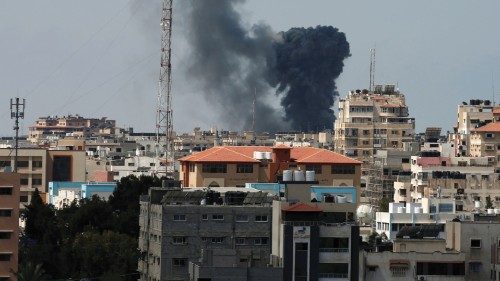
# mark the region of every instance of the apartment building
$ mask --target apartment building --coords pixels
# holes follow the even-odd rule
[[[273,183],[283,178],[283,170],[289,170],[314,171],[319,185],[337,186],[342,183],[347,186],[360,186],[361,162],[328,150],[310,147],[299,147],[277,146],[273,147],[255,146],[218,146],[179,159],[181,167],[180,178],[185,186],[239,186],[244,187],[246,183]]]
[[[473,130],[486,124],[493,120],[493,104],[488,100],[481,100],[473,99],[468,103],[464,102],[460,105],[458,105],[457,116],[457,123],[454,128],[454,132],[450,136],[450,140],[454,145],[454,154],[462,156],[470,156],[470,135]]]
[[[28,140],[34,143],[38,143],[47,140],[55,140],[70,135],[75,137],[84,138],[94,135],[114,135],[116,128],[116,121],[107,119],[106,117],[98,118],[87,118],[77,115],[69,115],[67,116],[55,116],[41,117],[36,120],[34,125],[29,127]]]
[[[472,131],[470,138],[470,155],[473,157],[489,157],[491,163],[495,163],[497,169],[500,168],[500,121],[495,121],[483,126],[477,128]]]
[[[70,205],[74,200],[87,199],[91,199],[94,195],[104,200],[108,200],[116,188],[117,184],[116,182],[49,182],[48,203],[49,203],[55,206],[55,208],[62,208],[66,205]]]
[[[409,117],[409,110],[406,104],[405,95],[396,89],[394,85],[387,85],[383,86],[376,86],[374,91],[362,90],[350,91],[345,99],[339,100],[339,113],[334,125],[335,131],[334,137],[335,151],[344,155],[355,158],[366,163],[370,163],[376,150],[381,149],[403,149],[406,144],[413,141],[415,126],[415,122],[414,118]]]
[[[18,280],[12,272],[17,272],[18,266],[18,251],[19,229],[19,220],[20,176],[18,173],[0,172],[0,280],[11,281]]]
[[[271,250],[271,198],[265,193],[255,190],[240,188],[220,187],[208,190],[204,188],[170,189],[151,188],[148,196],[141,197],[139,223],[140,227],[139,248],[141,252],[138,269],[141,275],[140,280],[190,280],[189,271],[194,267],[188,263],[196,264],[206,269],[214,259],[221,257],[220,250],[226,250],[226,258],[234,261],[231,267],[244,268],[266,268],[269,263],[269,258]],[[225,262],[219,261],[219,265]]]
[[[48,184],[49,181],[86,181],[85,155],[85,151],[67,150],[48,150],[44,148],[20,148],[18,151],[18,172],[20,175],[20,194],[19,192],[21,206],[30,202],[32,193],[37,189],[41,192],[42,199],[47,200]],[[0,149],[0,168],[4,170],[10,170],[14,167],[15,151],[10,148]]]

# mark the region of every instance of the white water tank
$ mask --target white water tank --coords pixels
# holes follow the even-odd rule
[[[346,203],[347,201],[347,199],[345,195],[338,195],[336,196],[337,202],[338,203]]]
[[[398,208],[397,206],[397,213],[404,213],[404,207],[399,206]]]
[[[414,213],[421,213],[421,207],[415,207],[414,209]]]
[[[261,160],[264,159],[264,152],[256,151],[254,151],[253,156],[253,158],[257,160]]]
[[[481,202],[479,201],[475,201],[474,204],[475,208],[481,208]]]
[[[487,209],[487,213],[488,215],[492,215],[496,213],[495,212],[494,209]]]
[[[270,152],[264,152],[265,158],[263,159],[268,159],[268,160],[272,159],[272,153]]]
[[[283,181],[285,181],[289,182],[293,181],[292,172],[291,170],[284,170],[283,173]]]
[[[500,214],[500,209],[496,208],[495,210],[494,208],[494,213],[496,214]]]
[[[305,180],[304,173],[304,172],[300,170],[296,170],[293,172],[294,180],[295,181],[303,181]]]
[[[310,182],[315,181],[315,171],[306,171],[306,175],[305,177],[307,182]]]

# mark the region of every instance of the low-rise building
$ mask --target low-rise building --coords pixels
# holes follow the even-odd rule
[[[109,196],[113,193],[116,188],[117,184],[116,182],[49,182],[49,203],[54,205],[57,208],[61,208],[72,203],[73,201],[87,198],[91,198],[95,195],[104,200],[108,200]]]
[[[0,280],[18,280],[12,272],[17,272],[18,266],[18,252],[19,230],[19,208],[20,176],[18,173],[0,172]]]

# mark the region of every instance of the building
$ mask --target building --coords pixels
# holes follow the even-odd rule
[[[372,162],[372,158],[378,149],[403,149],[407,143],[411,143],[413,139],[415,127],[415,122],[414,118],[409,117],[409,111],[405,99],[405,95],[396,89],[394,85],[385,85],[385,87],[380,86],[376,86],[374,91],[362,90],[350,91],[345,99],[339,100],[339,112],[338,117],[335,121],[335,133],[334,137],[335,151],[350,157],[354,157],[359,160],[368,163]]]
[[[117,184],[116,182],[49,182],[49,198],[48,202],[53,205],[57,208],[62,208],[66,205],[71,204],[74,200],[78,200],[87,198],[91,198],[95,195],[104,200],[108,200],[109,196],[113,193],[116,188]]]
[[[20,175],[16,173],[0,172],[0,280],[10,280],[15,281],[17,279],[12,272],[17,272],[18,266],[18,251],[19,229],[19,211]]]
[[[498,122],[495,121],[481,127],[479,127],[473,130],[470,137],[470,155],[473,157],[488,157],[491,159],[490,162],[496,163],[496,168],[500,168],[500,121]]]
[[[31,195],[35,189],[39,190],[43,200],[47,200],[48,184],[49,181],[86,181],[85,151],[81,150],[50,150],[43,148],[20,148],[18,151],[18,172],[20,175],[20,199],[21,205],[28,203],[31,199]],[[9,148],[0,149],[0,169],[11,170],[14,165],[14,150]]]
[[[194,270],[192,274],[205,275],[207,266],[213,267],[221,266],[226,267],[223,262],[212,265],[210,261],[215,261],[221,250],[228,250],[224,255],[231,255],[230,259],[236,262],[231,267],[246,268],[264,268],[268,267],[271,248],[271,198],[265,193],[255,190],[240,188],[221,187],[212,189],[200,188],[171,189],[151,188],[148,196],[141,197],[139,223],[140,227],[139,248],[141,252],[141,258],[138,265],[138,270],[141,275],[140,280],[189,280],[189,271]],[[195,270],[190,262],[199,266]]]
[[[179,159],[181,167],[180,178],[184,186],[239,186],[244,187],[246,183],[273,183],[282,178],[284,170],[291,170],[314,171],[319,185],[332,186],[360,186],[361,162],[328,150],[310,147],[299,147],[277,146],[273,147],[255,146],[217,146]]]
[[[374,252],[363,251],[362,254],[360,270],[360,280],[366,281],[375,280],[423,280],[434,281],[432,280],[460,281],[471,280],[466,278],[465,273],[465,254],[454,250],[447,249],[446,244],[446,240],[440,236],[441,230],[439,226],[427,225],[429,226],[417,226],[405,227],[399,231],[396,238],[394,239],[392,251]]]
[[[396,235],[403,227],[410,226],[433,225],[441,225],[441,235],[444,239],[444,227],[447,221],[451,221],[456,218],[460,218],[464,220],[473,220],[473,215],[470,213],[457,213],[456,210],[455,201],[450,199],[434,198],[422,198],[419,203],[389,203],[389,212],[376,212],[376,226],[375,231],[379,234],[384,234],[388,240],[394,239]]]
[[[61,117],[55,116],[41,117],[36,120],[34,125],[29,127],[29,131],[28,140],[34,143],[38,143],[47,140],[56,140],[60,138],[63,138],[68,135],[80,138],[86,138],[95,135],[114,135],[116,128],[116,121],[107,119],[106,117],[98,118],[85,118],[78,115],[70,115]]]

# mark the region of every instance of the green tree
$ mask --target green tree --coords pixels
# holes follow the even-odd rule
[[[45,272],[42,267],[42,264],[36,264],[36,265],[30,262],[26,262],[28,263],[20,264],[18,271],[13,273],[17,277],[18,281],[42,281],[47,279],[45,279],[46,277]]]
[[[388,212],[389,210],[389,203],[391,202],[389,198],[383,197],[379,202],[379,207],[378,211],[381,212]]]

